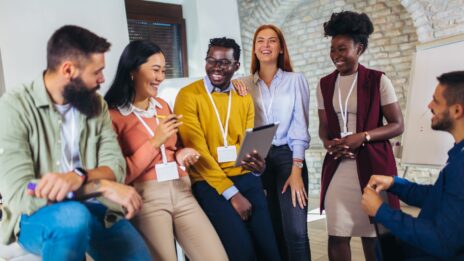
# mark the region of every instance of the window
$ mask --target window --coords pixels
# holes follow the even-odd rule
[[[130,41],[135,40],[149,40],[159,45],[165,54],[166,62],[166,77],[171,78],[188,77],[186,38],[185,21],[183,18],[181,5],[168,4],[137,0],[125,0],[126,6],[129,36]]]

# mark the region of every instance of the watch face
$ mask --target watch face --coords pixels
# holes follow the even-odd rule
[[[303,168],[303,163],[301,162],[295,162],[293,163],[296,167],[300,168]]]

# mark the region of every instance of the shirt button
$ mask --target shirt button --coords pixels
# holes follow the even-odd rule
[[[58,124],[62,125],[60,124],[62,124],[62,120],[58,120]]]
[[[60,144],[61,144],[61,139],[58,139],[57,143]]]
[[[4,154],[4,149],[2,148],[0,148],[0,155]]]
[[[60,161],[57,161],[56,164],[58,166],[61,164]]]

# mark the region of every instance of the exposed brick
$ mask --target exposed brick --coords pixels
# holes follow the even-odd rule
[[[306,154],[309,170],[309,194],[318,194],[320,187],[320,174],[322,162],[325,152],[318,137],[318,125],[315,89],[320,78],[333,71],[334,67],[329,57],[330,38],[324,38],[322,24],[329,19],[332,12],[338,12],[342,10],[353,10],[367,13],[374,23],[375,33],[370,37],[369,48],[363,55],[360,61],[365,65],[385,72],[392,81],[401,107],[404,113],[409,82],[410,71],[415,47],[420,43],[459,34],[464,32],[464,0],[448,0],[445,5],[442,1],[430,0],[393,0],[389,1],[371,0],[321,0],[317,1],[297,0],[238,0],[240,20],[242,28],[242,41],[246,71],[249,71],[252,37],[255,29],[262,23],[274,23],[284,31],[295,70],[304,73],[310,86],[310,133],[312,137],[311,146]],[[409,167],[407,177],[422,183],[433,183],[438,174],[438,170],[426,168]],[[404,167],[398,165],[398,173],[403,173]]]

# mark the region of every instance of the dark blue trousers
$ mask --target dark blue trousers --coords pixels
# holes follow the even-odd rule
[[[271,218],[282,260],[289,261],[307,261],[311,260],[310,246],[309,241],[307,223],[307,218],[308,208],[301,209],[299,205],[293,208],[291,196],[291,189],[289,186],[284,194],[281,193],[284,185],[291,173],[293,162],[293,153],[286,144],[281,146],[272,146],[272,147],[266,159],[266,170],[261,176],[270,212]],[[308,189],[308,173],[305,161],[304,163],[302,177],[305,188]]]
[[[228,201],[213,188],[204,181],[196,182],[193,186],[193,192],[199,203],[215,228],[231,261],[280,260],[280,256],[278,250],[277,245],[260,179],[260,178],[249,173],[230,178],[243,196],[248,199],[252,206],[252,213],[251,218],[247,221],[242,220],[229,201]]]

